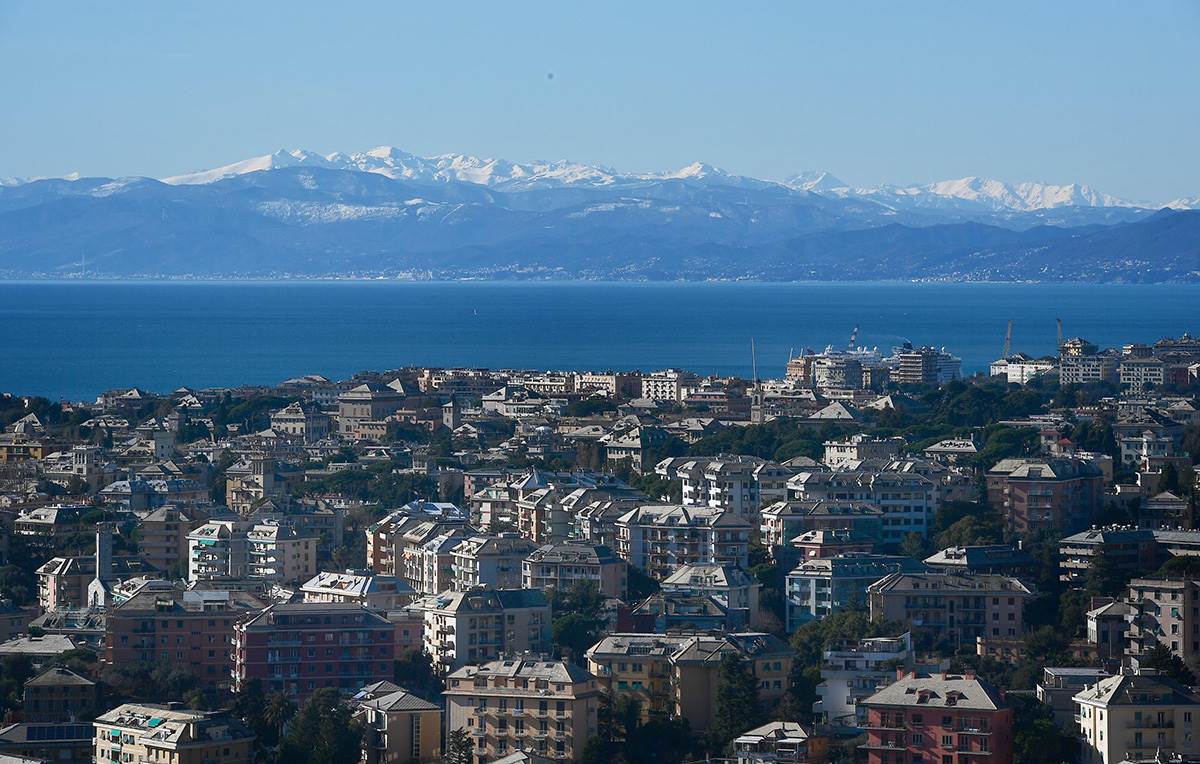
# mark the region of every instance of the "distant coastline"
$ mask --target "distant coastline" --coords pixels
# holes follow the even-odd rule
[[[942,347],[962,358],[964,373],[984,371],[1001,353],[1007,321],[1014,321],[1013,350],[1039,356],[1055,352],[1055,319],[1063,318],[1066,333],[1108,346],[1200,332],[1200,290],[1195,284],[1042,284],[869,282],[706,282],[273,280],[203,281],[196,280],[0,281],[0,391],[84,401],[110,388],[137,386],[149,390],[270,383],[309,373],[346,377],[359,371],[412,365],[550,369],[687,368],[701,373],[751,375],[753,338],[761,374],[779,376],[789,355],[804,348],[845,347],[853,327],[859,327],[856,343],[886,350],[905,341]]]

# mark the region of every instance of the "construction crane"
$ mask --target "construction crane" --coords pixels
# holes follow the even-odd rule
[[[1007,330],[1005,338],[1002,358],[1007,359],[1011,356],[1013,321],[1010,319],[1007,324]]]
[[[855,348],[859,330],[859,326],[855,325],[851,333],[849,341],[847,345],[847,350],[852,352]]]

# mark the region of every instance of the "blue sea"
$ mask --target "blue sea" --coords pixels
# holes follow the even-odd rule
[[[1054,352],[1057,318],[1063,318],[1066,333],[1108,346],[1200,331],[1200,285],[1079,285],[850,283],[759,284],[631,283],[173,282],[0,282],[0,391],[86,401],[107,388],[137,386],[151,390],[276,382],[307,372],[342,378],[360,370],[391,368],[409,364],[558,369],[649,369],[679,367],[710,373],[750,375],[754,339],[760,376],[781,376],[790,351],[846,346],[855,325],[859,327],[858,344],[887,350],[904,341],[941,346],[962,357],[965,372],[980,371],[1001,354],[1007,320],[1014,321],[1013,349],[1036,355]]]

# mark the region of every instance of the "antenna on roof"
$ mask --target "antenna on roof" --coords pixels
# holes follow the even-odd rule
[[[1005,338],[1002,358],[1007,359],[1011,356],[1012,335],[1013,321],[1010,319],[1007,324],[1007,330]]]
[[[1057,332],[1057,348],[1061,350],[1063,343],[1063,322],[1061,318],[1056,318]]]
[[[752,367],[752,379],[756,387],[758,383],[756,351],[755,340],[752,336],[751,341]]]

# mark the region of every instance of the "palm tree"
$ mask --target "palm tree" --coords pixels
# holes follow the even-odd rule
[[[267,699],[263,717],[265,722],[276,731],[277,739],[282,739],[287,725],[297,712],[297,706],[287,694],[278,691],[269,695]]]

